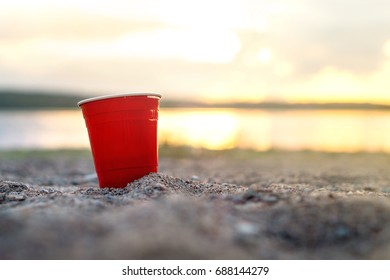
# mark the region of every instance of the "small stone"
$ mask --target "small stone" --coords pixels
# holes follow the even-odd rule
[[[242,222],[236,225],[236,230],[238,234],[243,235],[247,235],[245,236],[251,235],[255,235],[257,234],[259,229],[258,228],[257,226],[251,223],[247,222]]]
[[[83,177],[84,181],[89,182],[98,180],[97,179],[97,174],[95,173],[91,173],[93,174],[88,174]]]
[[[7,195],[6,198],[10,201],[22,201],[26,199],[26,196],[24,195],[19,194],[15,193],[11,193]]]
[[[102,195],[106,195],[110,193],[109,188],[104,188],[100,190],[100,194]],[[91,189],[90,187],[87,191],[90,189]]]
[[[158,182],[153,185],[153,189],[161,191],[165,191],[166,190],[166,186]]]
[[[94,190],[93,188],[89,188],[84,192],[87,194],[91,194],[95,191]]]
[[[250,189],[248,190],[244,193],[242,197],[243,197],[244,200],[250,200],[255,199],[258,195],[256,191]]]
[[[190,179],[194,181],[199,181],[199,177],[195,175],[193,175],[193,177],[192,175]]]
[[[346,227],[342,225],[341,225],[337,227],[335,231],[335,234],[338,239],[344,239],[348,238],[351,234],[350,230]]]
[[[20,192],[21,192],[28,189],[28,187],[24,184],[19,182],[7,181],[0,181],[0,193]]]
[[[273,203],[277,202],[280,199],[276,196],[272,195],[266,195],[268,196],[263,196],[262,199],[264,202]]]
[[[232,202],[236,204],[240,204],[244,203],[244,201],[242,197],[240,196],[234,195],[236,196],[229,196],[226,198],[232,201]]]

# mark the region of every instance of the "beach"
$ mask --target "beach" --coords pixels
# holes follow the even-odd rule
[[[213,151],[189,148],[161,147],[158,173],[152,173],[130,184],[124,189],[99,188],[91,156],[89,150],[39,151],[0,151],[0,259],[227,259],[390,259],[390,171],[390,155],[381,153],[330,153],[303,151],[299,152],[278,151],[258,152],[246,150]]]

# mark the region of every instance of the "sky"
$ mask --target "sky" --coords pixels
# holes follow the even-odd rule
[[[108,1],[58,0],[14,0],[0,2],[0,87],[9,88],[58,90],[96,95],[131,92],[160,92],[166,98],[190,99],[207,102],[228,102],[241,101],[250,102],[273,101],[296,102],[364,102],[390,104],[390,0],[225,0],[112,0]]]

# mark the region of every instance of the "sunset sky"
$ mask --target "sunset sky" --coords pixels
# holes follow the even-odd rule
[[[0,2],[0,88],[55,89],[98,95],[138,91],[159,92],[166,98],[189,98],[208,102],[243,101],[333,102],[355,102],[390,103],[390,1],[386,0],[264,0],[199,0],[193,1],[165,0],[113,0],[109,1],[57,0],[15,0]]]

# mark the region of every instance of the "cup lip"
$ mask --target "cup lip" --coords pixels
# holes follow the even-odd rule
[[[79,101],[77,104],[79,107],[84,104],[87,103],[91,102],[96,101],[113,98],[122,97],[142,96],[149,96],[158,97],[159,99],[163,96],[161,94],[157,93],[152,93],[138,92],[134,92],[132,93],[114,94],[107,95],[96,97],[89,98]]]

